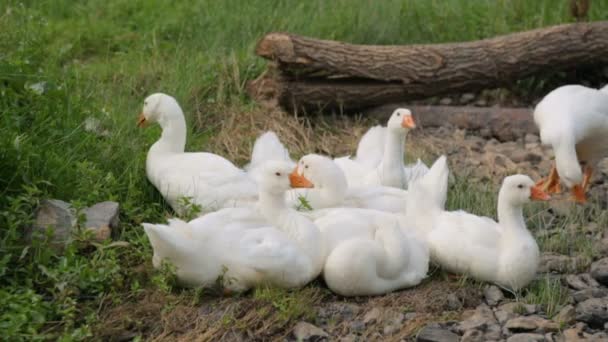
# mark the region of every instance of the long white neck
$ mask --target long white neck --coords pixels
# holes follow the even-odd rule
[[[335,207],[343,203],[348,189],[348,185],[345,176],[337,166],[334,170],[328,170],[326,174],[324,174],[321,182],[315,182],[315,184],[319,184],[319,188],[313,191],[317,193],[319,203],[316,205],[320,208]]]
[[[288,209],[284,196],[283,192],[276,193],[260,190],[259,195],[258,207],[263,217],[268,221],[274,225],[280,226],[282,222],[281,222],[284,215]]]
[[[177,103],[167,103],[162,109],[162,113],[159,118],[158,122],[162,129],[162,133],[160,139],[152,146],[151,151],[159,152],[180,153],[184,152],[185,148],[187,131],[186,124],[183,112]]]
[[[499,192],[498,201],[498,209],[497,207],[498,215],[498,221],[501,227],[505,227],[505,233],[512,232],[527,232],[525,221],[523,215],[523,205],[515,205],[509,202],[507,198],[503,193],[503,189]]]
[[[406,134],[387,129],[385,141],[384,153],[382,159],[382,176],[383,180],[382,185],[402,187],[406,184],[402,184],[404,180],[403,168],[404,156],[404,146],[406,138]],[[385,184],[384,180],[389,181]]]

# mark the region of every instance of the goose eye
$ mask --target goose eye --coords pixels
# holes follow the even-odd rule
[[[308,169],[310,167],[307,165],[305,165],[305,168]]]
[[[523,184],[519,184],[517,187],[520,189],[523,189]]]
[[[397,113],[397,116],[401,116],[401,113]]]
[[[280,172],[276,172],[275,175],[277,176],[281,176],[281,173]]]
[[[147,101],[145,101],[144,104],[146,107],[148,105]]]

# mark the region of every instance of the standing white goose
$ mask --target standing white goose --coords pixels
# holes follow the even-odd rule
[[[523,215],[523,206],[531,200],[548,200],[549,196],[538,187],[534,183],[527,175],[514,175],[504,178],[498,197],[498,222],[486,217],[480,217],[462,211],[448,212],[435,208],[432,226],[427,235],[427,239],[431,253],[431,259],[449,271],[469,275],[478,280],[487,281],[515,290],[525,287],[535,276],[539,259],[539,250],[535,239],[527,229]]]
[[[154,250],[153,262],[155,267],[159,267],[162,260],[166,259],[176,266],[178,279],[185,286],[211,286],[222,278],[224,288],[233,291],[243,291],[260,284],[267,283],[286,288],[302,286],[317,277],[322,270],[325,254],[320,232],[314,224],[296,211],[286,206],[283,193],[290,188],[289,173],[292,167],[290,163],[270,161],[259,170],[260,199],[255,208],[227,208],[204,216],[187,223],[179,220],[170,220],[169,226],[165,225],[143,224]]]
[[[146,172],[149,180],[178,214],[184,211],[182,199],[187,196],[195,203],[201,205],[203,213],[226,207],[242,206],[252,204],[257,198],[257,190],[255,181],[229,161],[222,157],[211,153],[201,152],[184,152],[187,132],[185,118],[182,110],[174,98],[165,94],[157,93],[147,97],[144,102],[143,110],[138,119],[138,126],[142,127],[147,123],[158,123],[162,129],[161,138],[151,146],[146,159]]]
[[[405,140],[409,130],[416,127],[411,111],[402,107],[393,112],[386,127],[377,126],[370,129],[362,138],[358,146],[356,157],[352,159],[348,157],[336,158],[336,163],[344,170],[349,186],[370,185],[381,185],[406,189],[409,182],[421,176],[429,170],[419,159],[415,165],[404,166],[404,150]]]
[[[348,187],[346,179],[343,172],[332,159],[316,154],[310,154],[301,158],[291,176],[292,182],[310,187],[292,190],[287,193],[288,201],[296,205],[300,202],[300,198],[304,199],[312,209],[317,209],[337,207],[348,207],[374,209],[391,212],[404,212],[406,207],[407,190],[382,186],[370,186]]]
[[[593,169],[599,160],[608,156],[608,86],[600,90],[577,85],[566,85],[553,90],[540,101],[534,111],[534,120],[540,131],[540,136],[542,144],[552,146],[555,156],[555,162],[546,180],[539,182],[546,191],[553,193],[560,192],[560,180],[571,190],[576,201],[581,203],[586,202],[586,192],[590,184]],[[584,171],[581,170],[581,163],[584,163]]]

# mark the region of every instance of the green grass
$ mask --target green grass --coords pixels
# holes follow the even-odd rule
[[[0,270],[0,329],[6,339],[83,339],[91,336],[91,327],[98,316],[101,298],[116,302],[127,300],[134,289],[156,285],[150,278],[134,271],[135,266],[149,263],[151,249],[139,224],[143,221],[161,221],[170,213],[159,195],[145,179],[144,164],[147,148],[159,135],[158,127],[142,131],[134,126],[145,95],[158,91],[170,93],[181,102],[191,124],[194,114],[215,115],[227,104],[248,108],[252,105],[244,94],[244,83],[258,75],[266,64],[252,53],[257,40],[268,31],[288,31],[321,38],[371,44],[433,43],[470,40],[571,21],[567,14],[565,1],[490,0],[406,1],[240,1],[97,0],[83,1],[53,0],[8,1],[0,3]],[[32,221],[32,212],[41,198],[62,198],[80,208],[103,200],[115,200],[121,203],[121,228],[115,239],[130,242],[128,247],[94,246],[84,237],[71,244],[63,255],[57,255],[41,242],[29,245],[23,241],[22,231]],[[488,214],[494,209],[488,197],[451,199],[450,205]],[[214,133],[213,126],[189,131],[188,150],[201,150]],[[90,117],[98,119],[110,133],[110,137],[101,137],[83,130],[83,122]],[[591,20],[608,19],[608,2],[594,1],[590,15]],[[30,88],[34,84],[45,85],[40,94]]]

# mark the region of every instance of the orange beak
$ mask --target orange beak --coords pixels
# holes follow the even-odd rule
[[[537,185],[531,188],[531,199],[534,200],[546,201],[550,199],[551,198],[549,194],[548,195],[545,191],[544,192],[540,186]]]
[[[403,118],[402,125],[402,127],[406,128],[413,129],[416,127],[415,120],[414,122],[413,116],[409,115],[405,115]]]
[[[147,122],[147,120],[143,113],[143,112],[139,114],[137,122],[137,126],[141,128],[146,126]]]
[[[302,175],[298,174],[297,169],[298,171],[297,166],[292,173],[289,176],[291,187],[296,188],[313,188],[314,184],[307,179],[307,178]]]

